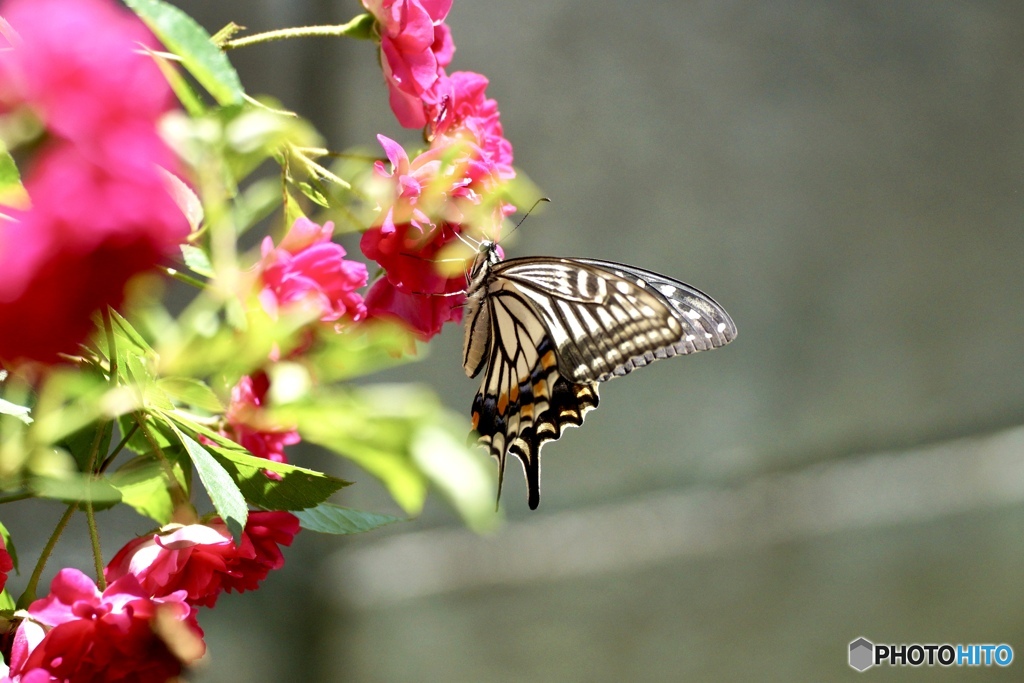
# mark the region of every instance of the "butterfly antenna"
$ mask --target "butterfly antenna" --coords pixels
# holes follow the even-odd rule
[[[552,202],[548,197],[542,197],[535,201],[535,202],[522,218],[518,221],[514,228],[507,234],[502,238],[506,238],[517,230],[541,202]]]

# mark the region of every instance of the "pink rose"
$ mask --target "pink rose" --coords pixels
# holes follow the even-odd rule
[[[121,549],[106,568],[105,575],[109,582],[127,576],[133,576],[149,594],[157,597],[181,594],[189,605],[213,607],[222,590],[243,592],[256,589],[270,570],[280,568],[285,561],[279,546],[290,546],[299,528],[298,519],[290,513],[279,511],[250,512],[240,545],[236,546],[225,524],[217,517],[206,524],[168,525],[155,535],[135,539]]]
[[[432,89],[451,60],[455,48],[448,28],[443,22],[451,7],[452,0],[363,0],[363,4],[377,19],[381,36],[382,67],[388,87],[391,107],[401,125],[408,128],[422,128],[426,123],[425,105],[432,105],[437,101]]]
[[[139,43],[153,45],[152,38],[136,17],[107,0],[8,0],[0,11],[13,29],[11,44],[0,51],[0,110],[29,109],[39,117],[47,134],[22,169],[31,207],[3,207],[0,234],[0,359],[55,361],[60,353],[73,353],[92,329],[91,316],[100,308],[120,305],[128,279],[154,267],[187,237],[188,223],[166,188],[162,167],[174,171],[176,159],[157,133],[157,120],[172,101],[169,87],[150,56],[139,52]]]
[[[383,267],[387,278],[374,284],[367,295],[367,305],[371,316],[395,317],[403,321],[424,340],[439,332],[444,322],[461,320],[462,296],[440,296],[459,292],[465,288],[465,277],[461,274],[451,277],[438,272],[435,262],[441,250],[467,229],[493,237],[498,232],[502,219],[515,207],[501,202],[489,208],[484,199],[491,197],[501,182],[484,158],[482,150],[474,143],[452,139],[447,147],[437,146],[411,160],[399,144],[383,136],[378,136],[391,164],[390,172],[380,161],[375,166],[376,175],[390,182],[391,194],[382,199],[380,225],[364,232],[360,244],[362,252]]]
[[[0,591],[2,591],[5,587],[9,572],[14,568],[13,560],[7,549],[2,537],[0,537]]]
[[[366,309],[362,296],[355,291],[366,285],[368,277],[366,266],[361,263],[345,259],[346,251],[339,245],[332,242],[333,222],[325,223],[322,227],[305,218],[299,218],[277,248],[269,236],[262,242],[262,258],[259,265],[261,289],[259,298],[265,310],[275,316],[280,309],[302,302],[316,306],[321,313],[320,320],[326,322],[335,321],[347,315],[353,320],[360,320],[366,316]]]
[[[432,113],[431,130],[435,138],[434,145],[444,144],[443,138],[467,139],[480,147],[483,157],[497,176],[503,180],[514,179],[512,144],[504,137],[496,100],[485,97],[488,80],[484,75],[471,72],[456,72],[448,76],[442,76],[436,89],[440,96],[440,100]]]
[[[157,598],[151,597],[133,576],[126,576],[112,583],[101,593],[90,578],[77,569],[62,569],[52,581],[50,595],[31,604],[15,635],[10,661],[10,676],[26,682],[36,680],[36,670],[43,669],[58,680],[142,683],[167,680],[181,674],[183,667],[201,656],[205,648],[200,630],[182,592],[173,593]]]

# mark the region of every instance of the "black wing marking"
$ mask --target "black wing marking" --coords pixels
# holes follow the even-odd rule
[[[509,286],[490,293],[482,303],[486,308],[490,331],[488,342],[487,371],[473,403],[472,420],[478,443],[486,446],[499,463],[498,496],[500,496],[507,453],[512,453],[521,460],[528,485],[528,502],[531,509],[536,509],[540,500],[540,451],[544,442],[558,439],[567,427],[581,425],[587,412],[597,406],[599,401],[597,386],[591,382],[573,383],[560,374],[556,348],[542,322],[527,299]]]
[[[573,382],[598,382],[624,375],[657,359],[692,353],[725,345],[735,338],[737,328],[725,310],[710,297],[685,283],[654,273],[616,263],[586,259],[542,258],[507,260],[494,267],[495,275],[512,282],[533,305],[556,346],[560,373]]]

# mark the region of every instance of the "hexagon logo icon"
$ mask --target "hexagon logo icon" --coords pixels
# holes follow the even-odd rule
[[[849,665],[861,673],[873,665],[873,643],[862,637],[860,637],[849,644]]]

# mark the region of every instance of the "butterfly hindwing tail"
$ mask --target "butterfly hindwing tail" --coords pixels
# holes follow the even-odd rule
[[[538,347],[537,360],[526,378],[507,391],[491,396],[482,388],[473,401],[472,419],[478,443],[486,446],[499,465],[499,498],[501,491],[506,455],[511,452],[521,461],[527,481],[529,507],[534,510],[540,503],[540,450],[544,442],[558,439],[567,427],[582,425],[586,412],[598,406],[599,398],[596,383],[574,384],[560,374],[552,342],[545,337]]]

